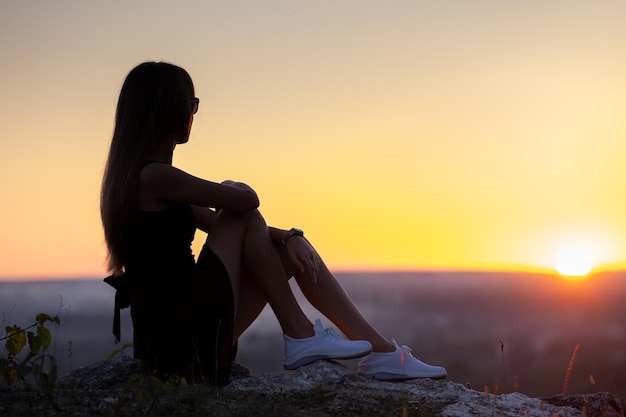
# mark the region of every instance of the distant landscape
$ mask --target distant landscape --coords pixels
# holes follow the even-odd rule
[[[415,356],[429,363],[446,366],[450,380],[467,385],[476,390],[502,393],[516,391],[532,396],[547,396],[561,393],[574,348],[579,345],[567,387],[567,393],[611,392],[626,399],[626,272],[606,272],[578,282],[568,282],[556,276],[513,272],[436,272],[376,273],[340,273],[336,275],[367,319],[386,336],[411,347]],[[59,361],[61,373],[101,360],[121,346],[115,344],[111,330],[113,314],[113,290],[99,279],[76,281],[0,282],[0,323],[4,326],[14,324],[25,326],[32,323],[38,312],[60,315],[61,326],[53,332],[53,352]],[[279,326],[270,309],[266,308],[257,321],[241,338],[237,361],[248,367],[252,373],[282,372],[282,338]],[[122,317],[122,344],[132,340],[132,325],[126,309]],[[325,325],[333,325],[309,306],[295,288],[305,311],[312,320],[321,317]],[[357,360],[342,362],[354,371]],[[132,347],[125,352],[132,355]]]

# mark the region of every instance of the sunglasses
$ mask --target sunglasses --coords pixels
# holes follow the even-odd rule
[[[196,114],[198,110],[199,106],[199,98],[195,98],[191,99],[191,106],[192,114]]]

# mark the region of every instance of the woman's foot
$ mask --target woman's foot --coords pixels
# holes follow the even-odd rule
[[[419,360],[412,355],[409,347],[403,345],[402,347],[398,346],[395,340],[391,340],[396,350],[392,352],[373,352],[359,361],[358,368],[358,374],[366,377],[384,381],[403,381],[412,379],[423,378],[442,379],[447,376],[446,370],[442,367],[429,365]]]
[[[316,320],[314,327],[315,335],[311,337],[297,339],[284,335],[285,349],[284,369],[289,370],[293,370],[321,359],[348,359],[361,357],[369,354],[372,350],[372,346],[369,341],[359,340],[348,340],[342,337],[332,328],[323,328],[320,320]]]

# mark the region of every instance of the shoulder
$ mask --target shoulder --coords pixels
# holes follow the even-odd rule
[[[142,169],[139,174],[139,179],[140,185],[159,184],[162,186],[166,183],[179,181],[190,178],[192,176],[185,172],[167,163],[157,162],[148,162]]]
[[[140,172],[140,177],[150,177],[156,175],[161,175],[176,169],[170,164],[164,162],[152,161],[146,161],[143,165]]]
[[[186,175],[184,172],[166,163],[156,162],[148,162],[141,170],[138,178],[137,201],[137,205],[139,209],[147,211],[162,210],[168,207],[172,200],[162,193],[168,188],[176,187],[176,183],[180,183],[180,179],[175,178],[181,175]]]

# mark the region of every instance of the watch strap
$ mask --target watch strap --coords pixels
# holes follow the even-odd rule
[[[291,228],[284,236],[281,240],[282,245],[286,245],[287,242],[291,237],[295,236],[299,236],[303,237],[304,236],[304,232],[300,229],[296,228]]]

